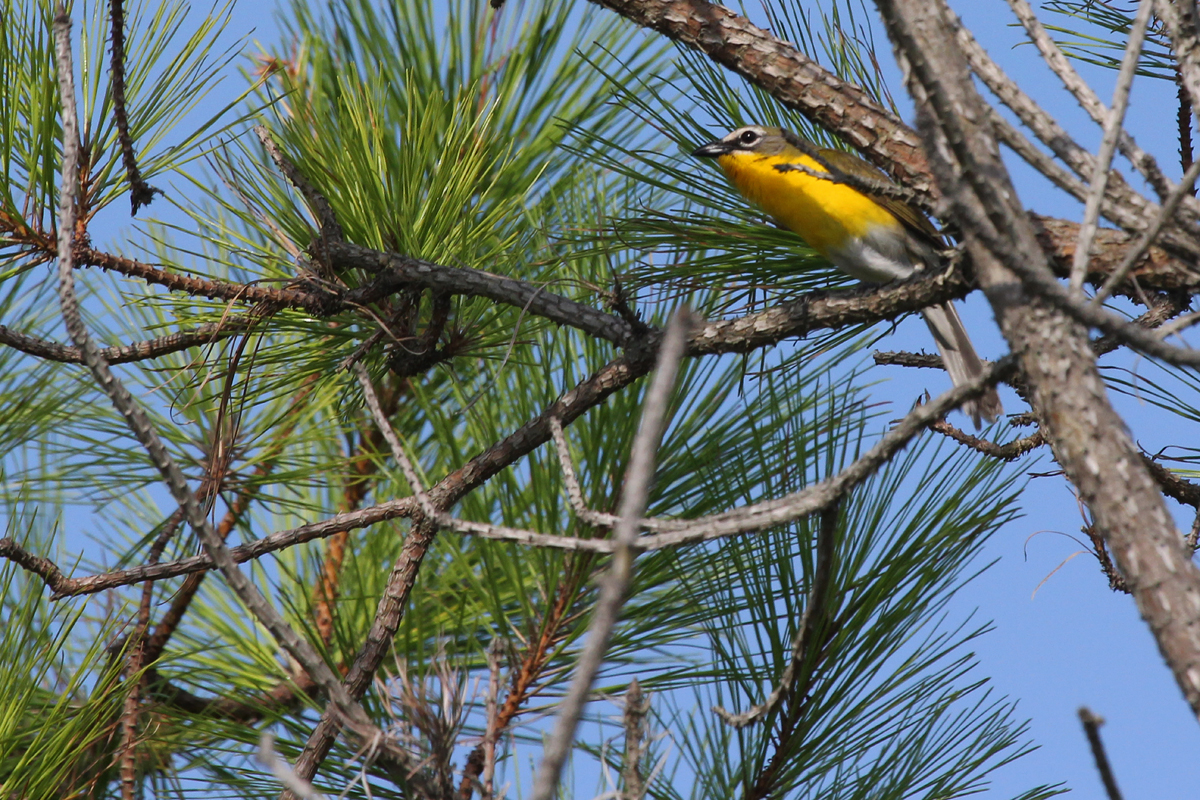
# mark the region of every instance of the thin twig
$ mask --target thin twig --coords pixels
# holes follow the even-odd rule
[[[1012,461],[1048,443],[1041,429],[1029,435],[1004,444],[1000,444],[968,434],[948,423],[943,419],[930,424],[930,429],[942,434],[969,448],[999,460]]]
[[[645,750],[645,741],[647,733],[647,725],[646,716],[650,708],[649,698],[644,694],[637,679],[633,678],[628,686],[624,699],[624,746],[622,776],[623,789],[621,800],[642,800],[646,790],[646,782],[641,769],[641,763]]]
[[[582,517],[590,512],[584,501],[581,488],[578,482],[561,422],[555,417],[551,417],[548,421],[568,494],[569,500],[576,515]]]
[[[137,260],[88,247],[80,247],[76,253],[80,265],[96,267],[194,296],[252,305],[263,304],[271,308],[294,308],[304,310],[319,316],[326,316],[341,310],[337,296],[313,284],[306,284],[301,289],[296,281],[284,288],[273,288],[256,283],[242,284],[219,280],[213,280],[175,273]]]
[[[354,660],[347,671],[344,683],[339,685],[340,691],[352,699],[359,699],[365,694],[386,654],[391,652],[391,643],[402,618],[423,559],[434,540],[437,527],[432,521],[426,520],[413,526],[408,533],[378,604],[374,620]],[[345,723],[344,716],[336,705],[330,701],[326,706],[318,723],[311,733],[296,761],[296,774],[307,781],[314,776]],[[418,796],[436,797],[439,793],[427,774],[423,762],[418,762],[404,750],[390,747],[376,752],[378,763],[390,772],[393,779]],[[387,740],[381,739],[365,743],[373,748],[375,744],[391,745]]]
[[[1189,170],[1194,161],[1192,142],[1193,116],[1193,106],[1182,76],[1181,67],[1177,64],[1175,68],[1175,78],[1177,85],[1177,96],[1178,100],[1177,119],[1179,145],[1180,165],[1185,171]],[[1183,181],[1188,191],[1195,197],[1195,185]]]
[[[525,312],[574,328],[622,346],[629,344],[637,337],[631,325],[618,316],[548,291],[544,284],[535,284],[477,269],[441,265],[397,253],[382,252],[341,240],[332,240],[325,243],[331,266],[339,271],[360,270],[376,276],[372,281],[341,296],[341,302],[350,307],[369,305],[397,292],[421,288],[458,295],[482,297],[521,309]]]
[[[1107,795],[1108,800],[1122,800],[1122,796],[1116,784],[1099,732],[1099,727],[1104,723],[1104,719],[1094,714],[1086,707],[1080,707],[1078,713],[1091,749],[1098,770]]]
[[[548,422],[568,493],[569,500],[576,516],[587,524],[605,528],[614,528],[618,523],[620,518],[616,515],[596,511],[587,507],[573,465],[561,422],[555,417],[549,417]],[[643,520],[640,525],[653,529],[663,529],[664,524],[653,520]],[[672,527],[672,523],[666,521],[665,526],[668,528]]]
[[[817,539],[817,555],[815,570],[807,600],[793,643],[791,655],[778,684],[772,691],[765,702],[739,714],[733,714],[719,706],[714,706],[713,711],[727,724],[736,728],[741,728],[762,720],[776,710],[783,698],[791,694],[798,670],[803,667],[820,626],[825,623],[825,612],[833,569],[839,508],[836,503],[822,512]]]
[[[1172,335],[1177,334],[1188,328],[1193,326],[1200,322],[1200,312],[1192,312],[1165,323],[1154,332],[1160,337],[1164,339]]]
[[[429,519],[437,519],[439,512],[426,492],[415,467],[405,452],[388,419],[381,407],[370,378],[364,366],[360,363],[354,363],[353,368],[360,385],[363,390],[364,398],[377,426],[387,442],[413,493],[419,507]]]
[[[641,422],[633,445],[618,512],[621,520],[613,535],[617,547],[604,579],[574,677],[560,705],[560,710],[537,773],[532,794],[533,800],[551,800],[556,795],[563,766],[574,745],[575,732],[594,679],[600,668],[629,585],[636,553],[637,523],[644,515],[654,471],[655,456],[661,440],[670,397],[681,360],[684,354],[692,314],[685,308],[677,312],[668,328],[659,352],[658,366],[645,400]]]
[[[1045,145],[1075,173],[1090,179],[1095,173],[1096,161],[1094,156],[1076,142],[1054,117],[1034,101],[990,56],[961,21],[955,18],[956,40],[966,56],[972,70],[988,87],[1020,120]],[[1103,206],[1104,215],[1122,227],[1137,229],[1143,216],[1152,203],[1129,187],[1118,173],[1111,175],[1106,185],[1111,200]],[[1087,197],[1087,189],[1082,183],[1061,174],[1056,166],[1040,157],[1040,151],[1022,144],[1023,137],[1013,139],[999,115],[989,114],[998,137],[1019,152],[1030,163],[1055,183],[1081,201]]]
[[[986,367],[984,373],[913,409],[869,450],[835,476],[795,493],[732,511],[693,520],[682,530],[640,537],[638,547],[650,549],[690,544],[761,530],[825,510],[869,477],[932,422],[969,399],[977,396],[1014,368],[1015,358],[1010,355]]]
[[[1089,85],[1080,76],[1046,30],[1027,0],[1006,0],[1048,65],[1096,123],[1105,126],[1109,118],[1109,112]],[[1162,172],[1153,156],[1142,150],[1127,132],[1120,130],[1117,141],[1121,151],[1154,188],[1160,197],[1166,197],[1171,190],[1170,182]]]
[[[499,734],[498,696],[500,683],[500,671],[501,641],[497,636],[490,644],[487,653],[487,661],[489,669],[489,680],[485,704],[487,720],[487,731],[483,743],[484,764],[481,778],[483,787],[481,795],[484,800],[491,800],[494,793],[494,781],[496,762],[496,747]]]
[[[1181,503],[1200,510],[1200,485],[1182,478],[1169,469],[1159,463],[1146,453],[1142,453],[1142,461],[1164,494]]]
[[[259,495],[258,487],[273,471],[288,439],[298,423],[298,418],[312,394],[319,376],[314,374],[305,380],[301,389],[292,400],[284,417],[274,431],[273,440],[256,458],[257,466],[231,501],[227,505],[225,513],[216,528],[217,535],[225,541],[244,517],[252,502]],[[153,634],[146,643],[146,659],[148,664],[158,659],[178,627],[205,578],[206,572],[189,574],[173,594],[169,608],[160,618]],[[220,487],[210,484],[209,491],[217,491]]]
[[[1012,125],[993,107],[989,103],[987,110],[992,129],[998,141],[1007,146],[1056,185],[1082,202],[1086,200],[1088,189],[1084,184],[1052,158],[1034,145],[1029,139]],[[1101,206],[1102,213],[1108,216],[1116,216],[1123,218],[1121,214],[1114,214],[1113,204],[1109,199],[1106,192],[1105,202]]]
[[[940,355],[935,354],[917,353],[902,351],[876,351],[872,354],[875,365],[886,366],[897,366],[913,368],[937,369],[944,370],[944,363]]]
[[[150,612],[153,596],[154,583],[150,581],[144,584],[134,629],[127,642],[127,661],[124,671],[125,678],[129,686],[121,716],[121,739],[117,750],[123,800],[132,800],[136,797],[137,729],[140,716],[143,684],[143,668],[150,660],[145,635],[149,625]],[[182,510],[177,510],[163,524],[148,553],[148,563],[152,565],[157,563],[170,540],[175,536],[183,520]]]
[[[953,198],[954,210],[971,229],[973,234],[1003,265],[1019,277],[1025,289],[1063,311],[1083,325],[1097,328],[1115,337],[1135,350],[1177,366],[1200,366],[1200,351],[1190,348],[1173,347],[1165,344],[1158,335],[1103,309],[1084,302],[1060,284],[1044,266],[1031,264],[1014,254],[994,232],[993,224],[976,208]]]
[[[1113,562],[1103,536],[1087,518],[1084,512],[1084,524],[1079,528],[1092,545],[1092,553],[1096,558],[1102,571],[1109,583],[1110,589],[1114,591],[1130,594],[1130,589],[1124,578]]]
[[[195,347],[205,345],[246,330],[257,322],[257,318],[251,315],[241,315],[215,323],[206,323],[188,331],[181,331],[153,339],[126,344],[100,348],[99,353],[110,364],[129,363],[159,357]],[[84,363],[78,348],[69,346],[21,333],[0,324],[0,343],[30,355],[47,360],[62,363]]]
[[[110,0],[110,14],[112,30],[111,68],[113,113],[116,124],[123,162],[130,186],[132,215],[136,216],[140,207],[151,203],[156,194],[163,194],[162,190],[149,185],[143,178],[136,162],[126,109],[125,76],[125,48],[123,0]]]
[[[1195,4],[1169,2],[1165,0],[1155,0],[1155,11],[1160,20],[1164,23],[1171,41],[1172,48],[1178,67],[1178,75],[1190,99],[1194,114],[1200,111],[1195,105],[1200,98],[1200,33],[1197,29],[1198,25]]]
[[[343,230],[328,200],[311,184],[294,163],[278,146],[270,132],[265,126],[256,125],[254,131],[265,149],[276,165],[288,180],[303,196],[316,217],[323,237],[340,240],[344,238]]]
[[[1138,11],[1132,26],[1114,91],[1112,104],[1104,124],[1104,131],[1085,206],[1085,214],[1080,228],[1069,281],[1070,291],[1081,295],[1093,238],[1098,227],[1101,203],[1104,195],[1112,160],[1121,131],[1131,88],[1142,49],[1154,0],[1141,0]],[[1176,204],[1182,199],[1183,193],[1177,192]]]

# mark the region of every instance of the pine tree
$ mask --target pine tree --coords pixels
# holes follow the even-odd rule
[[[1196,659],[1176,635],[1192,618],[1154,618],[1155,592],[1192,591],[1195,568],[1160,584],[1137,557],[1169,525],[1172,557],[1191,553],[1158,508],[1167,495],[1200,506],[1197,486],[1149,459],[1123,480],[1141,540],[1112,506],[1113,462],[1085,475],[1088,455],[1124,446],[1118,425],[1078,432],[1053,415],[1078,400],[1032,347],[1062,329],[1061,358],[1088,367],[1085,325],[1188,376],[1196,355],[1149,332],[1186,311],[1196,283],[1179,261],[1197,254],[1194,198],[1166,184],[1161,241],[1133,284],[1119,274],[1108,291],[1147,305],[1141,330],[1053,281],[1081,226],[1044,220],[1040,240],[973,176],[988,154],[939,102],[974,103],[951,67],[987,68],[972,50],[920,48],[920,36],[953,33],[939,3],[880,2],[886,30],[907,62],[926,141],[950,142],[933,155],[900,119],[860,6],[769,4],[772,33],[699,0],[543,2],[296,0],[282,12],[285,46],[257,55],[240,88],[217,82],[242,51],[219,49],[229,10],[193,11],[171,1],[136,6],[0,1],[0,249],[0,450],[7,531],[0,541],[0,797],[304,796],[306,781],[331,797],[521,797],[538,785],[578,798],[950,798],[971,794],[1032,746],[1011,702],[990,691],[970,652],[985,623],[946,615],[947,599],[974,574],[985,539],[1021,513],[1021,457],[1047,442],[1093,514],[1096,552],[1112,581],[1134,593],[1177,675]],[[787,127],[829,147],[855,143],[965,243],[943,271],[884,286],[855,285],[789,232],[773,227],[688,153],[698,144],[748,121]],[[1015,351],[978,380],[910,409],[868,370],[894,319],[971,292],[979,281]],[[944,416],[998,381],[1030,399],[1036,433],[1014,438],[1003,423],[970,438]],[[1191,24],[1160,12],[1149,58],[1192,91]],[[1114,177],[1097,212],[1135,234],[1157,218],[1159,207]],[[1059,185],[1089,197],[1094,158],[1059,141]],[[1131,246],[1102,232],[1080,279],[1101,285]],[[1099,20],[1123,45],[1140,22]],[[988,132],[1021,153],[1023,136],[997,123]],[[937,367],[937,359],[902,353],[875,360]],[[138,225],[113,234],[128,197]],[[1021,291],[1002,298],[997,286],[1016,271]],[[1059,788],[1031,785],[1022,800],[1053,796]]]

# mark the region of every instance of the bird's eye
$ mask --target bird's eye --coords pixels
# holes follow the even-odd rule
[[[759,137],[755,131],[747,130],[742,133],[739,137],[739,142],[743,145],[752,145]]]

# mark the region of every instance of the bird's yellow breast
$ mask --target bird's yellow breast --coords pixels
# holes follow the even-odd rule
[[[893,215],[869,197],[846,185],[820,179],[799,171],[779,171],[775,167],[782,164],[798,164],[823,173],[827,171],[807,155],[764,155],[748,152],[735,152],[719,156],[718,162],[731,182],[743,196],[764,210],[780,223],[799,235],[814,249],[826,256],[870,232],[877,232],[880,227],[903,236],[903,228]]]

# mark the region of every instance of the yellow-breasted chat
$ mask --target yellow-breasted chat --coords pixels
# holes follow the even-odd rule
[[[725,175],[742,196],[768,213],[781,225],[798,234],[806,243],[844,272],[865,282],[884,282],[910,276],[915,270],[938,264],[939,233],[919,209],[893,197],[868,196],[850,186],[787,167],[795,164],[814,172],[829,173],[821,163],[804,152],[804,142],[789,131],[774,127],[746,126],[693,151],[696,157],[715,158]],[[922,314],[932,333],[947,371],[955,385],[980,375],[984,368],[953,305],[949,302],[924,309]],[[843,151],[820,148],[815,152],[838,172],[887,183],[887,176],[864,160]],[[981,418],[993,423],[1003,411],[996,390],[991,391],[963,407],[978,428]]]

